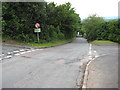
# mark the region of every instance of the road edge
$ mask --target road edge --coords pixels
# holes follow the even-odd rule
[[[83,77],[82,89],[85,88],[87,88],[87,84],[89,72],[89,66],[97,57],[98,59],[98,56],[96,52],[97,51],[92,51],[92,44],[90,44],[89,49],[89,55],[88,53],[89,57],[87,63],[85,66]]]

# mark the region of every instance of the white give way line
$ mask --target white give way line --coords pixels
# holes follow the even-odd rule
[[[24,49],[19,50],[10,52],[9,51],[6,55],[4,54],[0,55],[0,60],[7,59],[12,58],[10,57],[17,56],[23,54],[28,53],[39,50],[45,50],[43,49],[26,49],[28,50]]]

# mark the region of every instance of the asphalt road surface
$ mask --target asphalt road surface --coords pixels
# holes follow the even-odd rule
[[[2,84],[3,88],[76,88],[76,81],[78,78],[78,77],[82,75],[82,71],[79,65],[74,63],[80,62],[82,59],[88,55],[89,47],[89,45],[85,39],[78,37],[73,42],[63,45],[49,48],[41,49],[36,49],[33,51],[28,52],[23,54],[18,55],[8,59],[4,59],[3,62],[2,68],[3,68],[2,76],[3,79]]]
[[[11,44],[2,43],[2,55],[3,53],[5,57],[6,56],[10,53],[9,52],[19,51],[20,50],[25,49],[23,50],[32,49],[32,47],[23,46],[19,45],[15,45]],[[17,53],[18,52],[16,52],[16,53]]]
[[[99,57],[94,60],[90,65],[89,70],[90,70],[89,73],[88,77],[87,88],[118,88],[118,83],[119,85],[118,79],[119,75],[118,77],[118,54],[119,56],[118,51],[118,45],[116,44],[114,45],[98,45],[100,46],[94,45],[93,44],[92,49],[96,50],[99,55]]]

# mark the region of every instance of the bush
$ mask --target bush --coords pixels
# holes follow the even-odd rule
[[[49,32],[49,36],[51,41],[57,40],[58,39],[56,29],[53,25],[50,25],[48,30]]]
[[[97,40],[109,40],[120,43],[120,27],[119,29],[120,25],[120,20],[116,20],[108,21],[107,22],[102,20],[102,18],[93,16],[92,16],[90,17],[89,17],[83,21],[82,27],[81,30],[84,34],[82,35],[86,38],[87,38],[88,41]]]
[[[7,26],[7,22],[6,24],[5,20],[2,20],[2,35],[5,36],[5,26]]]

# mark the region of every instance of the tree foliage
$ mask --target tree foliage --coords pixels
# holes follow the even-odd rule
[[[89,40],[87,41],[94,40],[95,40],[97,36],[97,32],[99,31],[99,28],[98,28],[101,23],[104,22],[104,19],[100,17],[95,16],[97,15],[94,15],[90,16],[86,19],[83,21],[82,26],[83,24],[82,29],[84,33],[85,31],[86,35],[84,36]]]
[[[33,42],[37,40],[36,33],[34,32],[35,24],[36,23],[40,23],[42,32],[40,34],[40,41],[43,42],[49,42],[53,40],[62,39],[69,39],[73,38],[80,27],[79,24],[80,26],[81,21],[78,14],[76,14],[74,8],[71,8],[71,4],[69,2],[65,4],[57,6],[54,2],[48,4],[47,2],[10,2],[3,2],[2,5],[2,15],[4,24],[3,27],[3,37],[7,37],[8,36],[15,40],[19,40],[26,42]]]
[[[95,15],[93,15],[89,17],[83,21],[81,30],[84,37],[87,38],[88,41],[92,41],[97,39],[98,40],[109,40],[120,43],[120,35],[119,37],[120,33],[120,27],[119,29],[120,21],[120,20],[105,21],[104,20],[102,17],[98,17]]]

